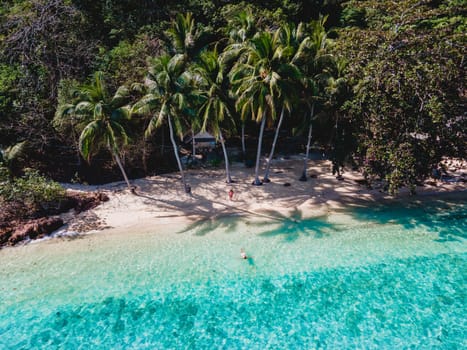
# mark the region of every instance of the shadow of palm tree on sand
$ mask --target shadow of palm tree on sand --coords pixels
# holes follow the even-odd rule
[[[259,227],[263,227],[267,229],[259,233],[260,236],[267,237],[271,237],[282,236],[286,242],[295,242],[300,236],[311,237],[319,239],[330,235],[331,232],[334,232],[338,229],[336,225],[329,222],[327,215],[310,218],[304,218],[301,210],[295,208],[289,217],[273,210],[266,210],[262,211],[269,216],[278,218],[278,223],[271,228],[271,221],[255,222],[250,224]]]

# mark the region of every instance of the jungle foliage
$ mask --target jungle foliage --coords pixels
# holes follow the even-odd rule
[[[240,143],[240,135],[256,136],[264,116],[266,130],[277,130],[277,135],[302,135],[304,151],[307,136],[330,153],[336,173],[349,164],[361,169],[370,181],[377,179],[386,181],[390,192],[395,193],[401,185],[413,186],[430,174],[430,170],[443,156],[466,157],[466,113],[465,61],[467,4],[458,0],[347,1],[331,0],[216,1],[198,0],[120,0],[100,1],[78,0],[8,0],[0,3],[0,148],[3,152],[27,141],[22,155],[7,165],[15,176],[23,174],[22,168],[33,168],[56,179],[67,180],[74,176],[87,181],[109,181],[119,172],[111,160],[117,158],[121,171],[125,167],[130,178],[175,168],[178,155],[165,140],[172,136],[173,129],[182,134],[209,126],[222,141]],[[64,109],[67,104],[77,107],[80,101],[93,101],[95,107],[116,97],[108,93],[125,91],[124,99],[112,102],[129,110],[135,105],[146,108],[146,114],[135,109],[115,125],[116,112]],[[115,127],[100,132],[99,145],[89,145],[93,138],[89,127],[83,137],[83,129],[107,119]],[[107,96],[83,95],[97,73],[105,81]],[[153,67],[165,57],[167,72],[177,72],[177,77],[160,77]],[[159,85],[173,92],[168,109]],[[80,152],[84,148],[92,151],[91,163],[87,163]],[[265,78],[270,86],[248,82],[248,76],[257,82]],[[115,138],[115,131],[122,143],[105,142]],[[160,128],[163,122],[171,123],[170,128]],[[277,51],[268,59],[267,50]],[[167,79],[157,84],[157,77]],[[249,92],[247,85],[258,89]],[[154,102],[144,97],[151,94]],[[315,28],[320,22],[324,30]]]

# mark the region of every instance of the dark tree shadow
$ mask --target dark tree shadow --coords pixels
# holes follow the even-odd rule
[[[227,232],[235,232],[239,222],[239,218],[226,215],[218,215],[208,218],[203,218],[196,221],[189,225],[185,228],[177,233],[181,234],[186,233],[190,233],[194,232],[196,236],[203,236],[213,231],[218,229],[222,229]]]
[[[236,202],[225,202],[208,199],[198,193],[186,198],[181,196],[174,200],[162,200],[142,192],[139,196],[149,203],[154,203],[159,208],[175,209],[193,220],[192,224],[178,233],[186,233],[193,232],[201,237],[217,229],[235,232],[238,227],[239,220],[255,226],[263,226],[265,230],[259,234],[265,237],[282,235],[286,241],[293,242],[302,235],[321,238],[346,228],[344,224],[330,224],[327,215],[311,218],[303,218],[303,213],[296,208],[288,217],[275,210],[266,210],[253,212],[238,206]],[[455,194],[437,195],[433,197],[418,195],[411,198],[396,199],[379,203],[369,200],[356,200],[355,196],[349,197],[344,196],[340,197],[340,201],[346,208],[342,210],[362,223],[389,224],[400,225],[407,229],[423,228],[429,232],[436,234],[435,240],[441,243],[467,239],[467,209],[464,203],[467,196],[464,192]],[[299,205],[307,198],[299,195],[294,199],[288,198],[289,203]],[[324,191],[332,197],[335,189],[331,186],[322,185],[320,190]],[[225,213],[224,208],[227,208],[230,214]],[[193,205],[187,206],[187,201]],[[271,228],[275,221],[276,226]],[[264,218],[262,222],[257,221]]]
[[[285,242],[294,242],[301,236],[311,236],[318,239],[329,235],[331,231],[337,231],[337,226],[329,222],[327,215],[322,215],[324,216],[303,219],[303,212],[295,208],[290,217],[285,216],[277,211],[269,210],[262,211],[269,216],[280,218],[276,226],[272,229],[268,229],[258,234],[261,236],[268,237],[283,236]],[[268,228],[272,226],[270,221],[253,223],[252,225],[261,227],[263,226]]]
[[[455,197],[445,196],[440,197],[435,198],[418,198],[411,201],[394,201],[390,203],[374,205],[370,207],[361,207],[350,209],[351,215],[360,221],[372,222],[382,224],[396,224],[408,229],[423,229],[436,235],[435,241],[442,243],[447,242],[459,241],[467,239],[467,209],[464,198],[456,196]]]

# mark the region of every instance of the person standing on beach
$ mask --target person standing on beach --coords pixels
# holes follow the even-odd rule
[[[229,199],[232,200],[233,198],[234,193],[233,189],[230,189],[229,193],[228,191]]]

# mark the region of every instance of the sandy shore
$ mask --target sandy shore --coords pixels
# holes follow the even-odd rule
[[[234,183],[226,184],[224,168],[190,170],[186,172],[187,181],[192,187],[191,195],[184,193],[178,173],[149,177],[132,181],[136,188],[137,195],[130,193],[123,182],[113,183],[100,186],[66,185],[69,189],[88,191],[102,191],[109,195],[109,201],[92,210],[77,215],[65,214],[64,218],[68,225],[63,229],[70,232],[86,233],[97,230],[149,232],[157,225],[166,224],[187,224],[202,219],[213,219],[227,215],[241,215],[252,217],[278,219],[291,216],[305,218],[324,215],[329,211],[344,207],[359,205],[370,205],[374,202],[394,199],[376,188],[370,189],[361,184],[362,174],[348,170],[343,173],[343,180],[339,180],[330,173],[330,161],[309,161],[308,175],[317,176],[305,182],[299,181],[303,162],[298,156],[293,159],[283,159],[275,160],[271,168],[270,183],[259,186],[251,186],[254,176],[254,168],[246,168],[240,163],[233,164],[231,171]],[[460,192],[463,196],[467,187],[464,182],[451,182],[429,181],[423,186],[417,188],[417,194],[414,198],[451,192]],[[398,196],[398,200],[406,198],[410,196],[407,190],[403,189]],[[228,193],[231,188],[234,192],[233,198],[229,199]],[[460,168],[458,173],[465,173],[465,169]]]

